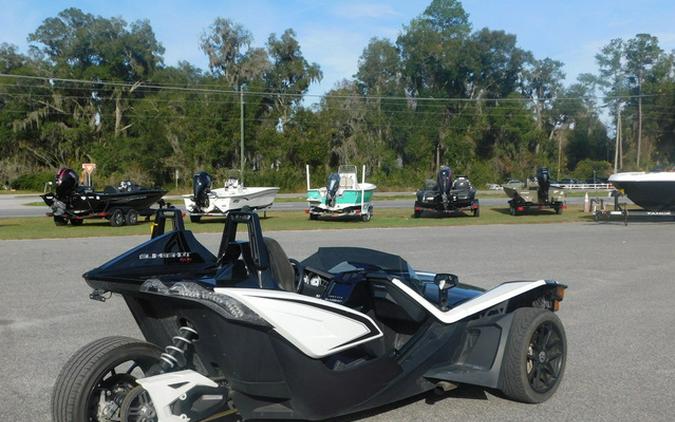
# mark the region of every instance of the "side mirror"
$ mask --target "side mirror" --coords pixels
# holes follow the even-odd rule
[[[458,285],[459,281],[458,276],[454,274],[442,273],[437,273],[434,278],[434,283],[438,286],[441,291],[445,291]]]

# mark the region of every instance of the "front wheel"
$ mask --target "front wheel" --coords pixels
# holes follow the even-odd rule
[[[200,223],[201,221],[201,216],[197,215],[190,215],[190,221],[193,223]]]
[[[127,394],[137,386],[135,380],[146,376],[151,367],[158,363],[161,350],[153,344],[131,338],[115,336],[99,339],[85,346],[76,352],[63,367],[56,381],[52,395],[52,417],[54,422],[65,422],[99,420],[120,420],[120,406]]]
[[[506,396],[514,400],[529,403],[540,403],[551,397],[558,388],[564,372],[566,361],[566,337],[564,329],[560,320],[554,313],[548,310],[537,308],[519,308],[513,314],[513,318],[503,359],[500,377],[501,389]]]

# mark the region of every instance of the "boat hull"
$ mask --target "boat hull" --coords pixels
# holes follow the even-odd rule
[[[637,205],[647,210],[656,211],[675,211],[675,182],[661,181],[623,181],[621,182],[612,182],[616,189],[622,190],[629,199]]]
[[[46,194],[41,196],[46,204],[51,207],[55,215],[67,214],[81,216],[85,216],[91,214],[97,214],[106,213],[116,208],[133,209],[140,212],[146,210],[161,199],[167,192],[166,190],[156,189],[144,189],[139,191],[110,193],[102,192],[82,192],[73,194],[64,202],[56,200],[53,194]]]
[[[248,207],[252,209],[259,209],[271,207],[280,188],[276,187],[255,187],[247,188],[227,188],[213,189],[208,195],[209,203],[208,207],[201,209],[197,207],[191,194],[183,196],[186,209],[193,215],[224,215],[232,211],[239,210],[244,207]]]
[[[368,183],[369,187],[362,189],[340,189],[337,194],[335,204],[331,207],[327,202],[327,197],[325,193],[325,188],[319,189],[311,189],[307,191],[307,200],[311,208],[331,212],[350,211],[355,208],[361,208],[362,202],[366,208],[370,203],[376,187]]]

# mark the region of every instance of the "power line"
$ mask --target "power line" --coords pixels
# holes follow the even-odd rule
[[[301,98],[305,97],[316,98],[363,98],[385,100],[395,100],[441,102],[456,102],[460,103],[469,102],[493,101],[510,102],[531,102],[539,100],[530,98],[496,98],[428,97],[396,96],[382,96],[364,95],[356,93],[352,95],[318,94],[285,92],[277,91],[247,91],[245,95],[262,96],[294,97]],[[235,94],[239,95],[239,91],[233,90],[179,86],[175,85],[152,83],[135,83],[112,81],[74,79],[25,75],[16,75],[0,73],[0,77],[29,80],[39,80],[53,84],[57,82],[74,83],[118,87],[124,87],[151,90],[167,90],[208,93]],[[590,99],[618,99],[645,98],[662,96],[670,94],[641,94],[639,95],[621,95],[591,96],[557,97],[556,100],[571,101]]]

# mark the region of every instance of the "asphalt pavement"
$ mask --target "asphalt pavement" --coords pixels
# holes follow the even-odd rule
[[[399,229],[376,229],[267,232],[281,243],[290,257],[304,258],[321,245],[357,245],[402,254],[415,268],[457,273],[461,281],[487,288],[508,280],[552,278],[570,285],[559,315],[566,328],[569,348],[567,368],[561,387],[550,400],[538,406],[516,403],[479,388],[463,386],[441,398],[429,394],[354,417],[370,421],[522,421],[526,420],[567,421],[672,421],[675,410],[672,387],[675,377],[674,234],[674,223],[582,224],[504,225]],[[91,341],[107,335],[141,336],[120,296],[103,303],[88,299],[89,289],[82,280],[81,274],[146,239],[144,236],[58,240],[0,241],[0,339],[0,421],[50,421],[50,394],[59,369],[76,349]],[[215,234],[197,235],[213,251],[220,240]]]

